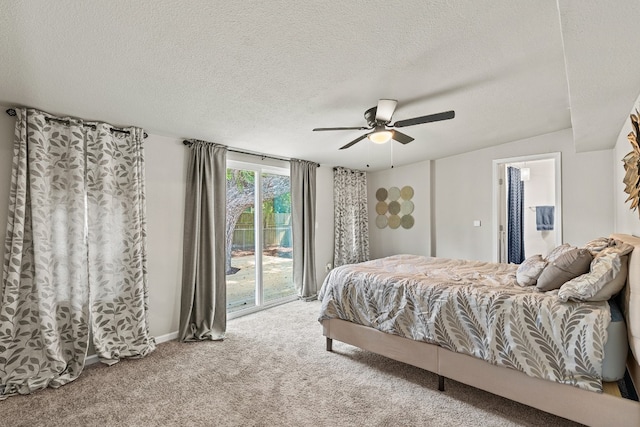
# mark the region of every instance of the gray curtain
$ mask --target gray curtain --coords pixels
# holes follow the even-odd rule
[[[338,167],[334,171],[334,267],[348,264],[357,263],[369,260],[368,212],[367,207],[367,181],[365,172]]]
[[[191,141],[186,190],[181,306],[179,336],[180,341],[223,340],[226,329],[226,282],[225,259],[226,189],[226,163],[227,147],[202,141]]]
[[[315,224],[316,202],[316,174],[317,164],[301,160],[292,159],[290,163],[292,221],[293,253],[293,280],[299,298],[306,300],[314,299],[317,293],[316,271],[315,264]]]
[[[113,135],[111,126],[101,123],[87,123],[71,117],[58,118],[34,109],[17,109],[16,125],[0,309],[0,399],[13,394],[24,394],[47,387],[58,387],[77,378],[83,368],[88,346],[89,329],[94,333],[97,353],[103,362],[113,363],[126,356],[140,357],[155,349],[155,342],[148,334],[146,315],[146,253],[144,220],[142,129],[130,128],[127,133]]]

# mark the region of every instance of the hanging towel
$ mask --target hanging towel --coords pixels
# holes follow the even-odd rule
[[[554,230],[554,206],[536,206],[536,229],[539,231],[550,230]]]

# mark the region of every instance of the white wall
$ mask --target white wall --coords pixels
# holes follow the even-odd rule
[[[13,152],[13,145],[15,118],[7,115],[4,111],[9,107],[4,107],[0,106],[0,197],[0,235],[2,239],[0,246],[0,260],[4,260],[5,246],[4,244],[5,240],[10,186]]]
[[[372,259],[399,253],[408,253],[429,256],[431,255],[430,184],[430,162],[426,161],[414,164],[376,172],[367,173],[367,182],[370,247],[370,253]],[[377,201],[375,195],[378,188],[388,189],[393,186],[400,188],[410,185],[414,190],[414,195],[411,199],[415,206],[412,214],[415,220],[414,226],[410,229],[405,229],[401,227],[394,229],[388,227],[381,229],[377,228],[375,222],[377,215],[375,207]]]
[[[178,330],[181,283],[182,259],[182,240],[184,221],[184,209],[187,151],[181,139],[171,138],[150,134],[145,141],[145,156],[148,250],[149,319],[151,335],[158,336],[172,333]],[[320,285],[326,274],[323,266],[332,260],[333,252],[333,223],[332,172],[331,167],[324,166],[317,170],[317,222],[316,251],[317,277]],[[0,189],[0,230],[4,239],[6,228],[12,157],[13,135],[15,119],[3,113],[8,107],[0,107]],[[250,160],[254,161],[258,158],[251,156]],[[0,250],[4,253],[4,243]]]
[[[563,241],[580,245],[595,237],[607,235],[613,231],[614,219],[612,184],[613,177],[612,150],[607,150],[575,154],[571,129],[556,132],[434,161],[434,195],[434,228],[435,256],[492,261],[493,234],[492,229],[492,160],[496,159],[554,152],[562,152],[562,187]],[[473,220],[481,220],[482,227],[473,227]]]
[[[179,322],[179,312],[181,292],[182,256],[182,240],[184,224],[184,209],[187,157],[188,151],[180,139],[151,135],[145,140],[145,160],[147,220],[148,272],[149,312],[150,333],[155,337],[177,331]]]
[[[525,167],[530,169],[530,179],[524,182],[524,198],[523,229],[525,248],[525,257],[537,254],[547,255],[555,246],[555,230],[551,231],[538,231],[536,227],[536,212],[535,207],[547,205],[551,206],[555,205],[555,165],[553,160],[540,160],[538,161],[526,162]]]
[[[333,262],[334,244],[333,179],[333,172],[332,167],[322,166],[317,169],[316,180],[316,233],[315,237],[316,243],[316,273],[318,290],[319,290],[327,274],[326,265]]]
[[[625,185],[623,181],[625,174],[622,160],[628,153],[632,151],[632,147],[627,138],[628,134],[632,131],[632,126],[628,117],[625,121],[617,140],[614,150],[612,165],[614,169],[614,178],[612,186],[614,196],[615,216],[615,231],[618,233],[632,234],[637,236],[640,235],[640,211],[630,209],[631,202],[625,202],[628,196],[624,191]],[[630,112],[635,114],[636,110],[640,108],[640,98],[639,96]]]

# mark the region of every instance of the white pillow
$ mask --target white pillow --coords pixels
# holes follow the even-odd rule
[[[516,274],[516,279],[519,286],[528,286],[535,285],[538,278],[544,269],[548,262],[539,254],[527,258],[518,268]]]
[[[614,245],[614,239],[606,237],[602,237],[591,240],[584,247],[589,250],[594,256],[601,251],[606,248]]]

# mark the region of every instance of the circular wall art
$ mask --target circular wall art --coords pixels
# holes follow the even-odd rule
[[[376,199],[381,202],[384,202],[387,198],[388,194],[387,190],[383,188],[379,188],[376,192]]]
[[[379,228],[384,228],[386,227],[388,223],[387,216],[385,215],[378,215],[376,218],[376,226]]]
[[[390,215],[388,219],[388,224],[391,229],[396,229],[400,226],[401,222],[401,218],[397,215]]]
[[[413,197],[414,193],[413,188],[409,186],[404,186],[400,191],[400,196],[403,199],[408,201],[409,200]]]
[[[401,225],[404,229],[408,229],[412,228],[413,224],[414,224],[414,220],[413,216],[409,215],[403,215],[401,219]]]
[[[396,215],[400,212],[401,208],[401,206],[399,202],[394,200],[395,201],[391,201],[388,205],[388,210],[391,215]]]
[[[388,226],[392,229],[396,229],[400,227],[407,229],[413,228],[415,218],[411,215],[414,210],[414,204],[411,200],[414,194],[414,189],[410,186],[405,186],[400,189],[397,187],[392,187],[388,189],[380,188],[376,191],[376,196],[377,202],[375,208],[377,216],[376,219],[376,226],[381,229]]]
[[[400,189],[399,189],[396,187],[391,187],[388,191],[388,199],[391,201],[395,201],[399,199],[400,197]]]
[[[410,200],[406,200],[401,203],[401,207],[400,211],[402,215],[409,215],[413,212],[414,208],[414,204]]]

